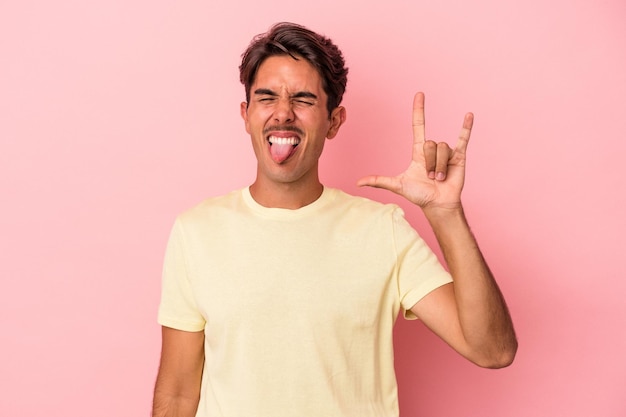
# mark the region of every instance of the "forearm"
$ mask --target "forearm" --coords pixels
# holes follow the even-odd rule
[[[174,397],[166,395],[163,395],[155,393],[152,413],[152,417],[195,417],[198,405],[198,399],[178,397]]]
[[[155,386],[152,417],[194,417],[196,413],[200,396],[204,357],[203,345],[204,337],[204,332],[186,332],[166,327],[162,327],[162,350],[159,370]]]
[[[157,379],[157,384],[155,389],[153,402],[152,417],[194,417],[196,414],[199,398],[199,391],[197,394],[185,395],[181,393],[175,393],[169,392],[161,387],[159,382]]]
[[[432,227],[454,280],[454,292],[460,328],[468,348],[475,362],[482,366],[493,367],[507,366],[513,360],[517,347],[516,338],[508,308],[492,274],[487,265],[466,220],[461,206],[453,209],[426,209],[424,212]]]

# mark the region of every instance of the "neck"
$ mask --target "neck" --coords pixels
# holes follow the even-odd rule
[[[270,208],[298,209],[310,204],[317,200],[322,194],[324,187],[319,181],[313,184],[305,185],[294,183],[266,184],[257,179],[250,187],[250,194],[259,205]]]

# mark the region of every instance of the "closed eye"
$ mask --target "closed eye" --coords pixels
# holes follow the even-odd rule
[[[279,95],[277,93],[269,89],[267,89],[261,88],[254,91],[255,96],[258,97],[257,101],[262,102],[269,102],[276,99]]]
[[[311,105],[315,104],[318,98],[316,95],[310,92],[306,91],[302,91],[295,94],[291,97],[295,102]]]
[[[290,96],[290,100],[294,103],[300,105],[307,106],[312,106],[316,104],[318,99],[317,95],[314,94],[308,91],[300,91]],[[279,97],[278,93],[275,92],[269,89],[260,88],[254,91],[254,93],[257,98],[258,102],[265,103],[271,103],[276,101]]]

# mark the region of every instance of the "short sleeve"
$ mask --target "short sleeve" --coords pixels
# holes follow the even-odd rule
[[[404,313],[404,318],[413,319],[417,318],[410,310],[416,303],[433,290],[452,281],[451,275],[445,270],[432,250],[405,219],[403,211],[397,207],[393,213],[393,223],[394,241],[397,259],[397,280],[400,303]]]
[[[161,299],[158,314],[158,323],[164,326],[186,331],[200,331],[204,329],[205,321],[197,307],[194,295],[193,288],[188,266],[183,227],[179,218],[173,226],[166,249],[163,269]]]

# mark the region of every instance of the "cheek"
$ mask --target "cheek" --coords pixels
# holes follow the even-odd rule
[[[271,112],[265,111],[256,110],[253,112],[248,112],[248,115],[246,125],[246,129],[250,132],[250,131],[261,130],[266,126],[267,122],[271,116]]]

